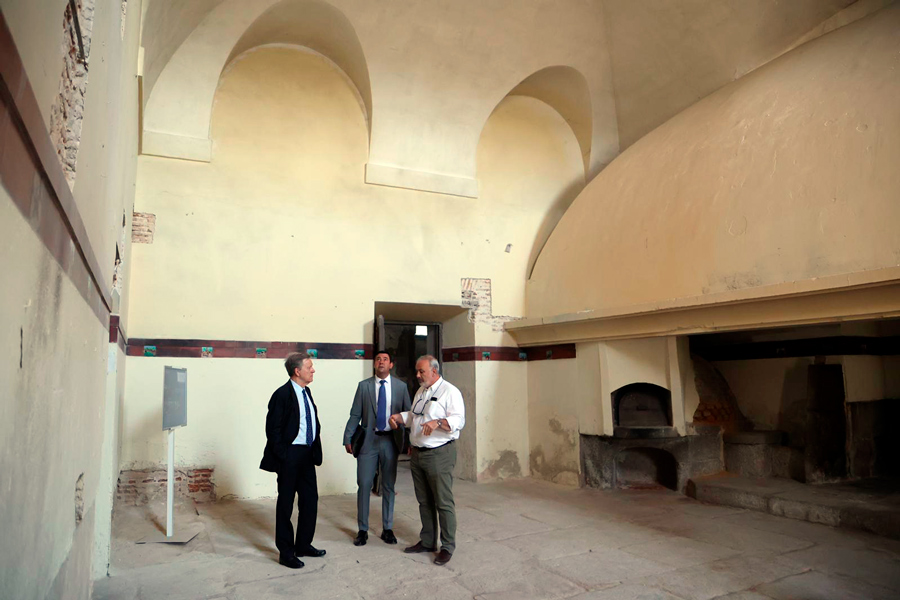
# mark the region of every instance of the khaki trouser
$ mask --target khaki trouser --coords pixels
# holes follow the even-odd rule
[[[422,526],[420,540],[423,545],[430,548],[436,548],[436,535],[439,521],[441,548],[452,554],[455,549],[456,525],[455,504],[452,491],[453,475],[457,455],[456,444],[453,442],[437,448],[423,451],[413,447],[410,462],[416,497],[418,501]]]

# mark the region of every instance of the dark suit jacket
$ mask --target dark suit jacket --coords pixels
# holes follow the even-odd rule
[[[359,382],[350,411],[350,416],[345,428],[343,439],[343,444],[349,444],[353,433],[360,422],[367,431],[367,437],[375,429],[377,402],[376,379],[374,376]],[[400,412],[410,410],[411,402],[407,385],[403,380],[397,378],[391,375],[391,401],[390,414],[396,414]],[[405,451],[405,428],[398,428],[392,437],[395,446],[399,452]]]
[[[300,418],[300,409],[299,400],[290,380],[285,384],[278,388],[272,395],[268,405],[268,411],[266,419],[266,433],[267,441],[260,467],[263,470],[277,473],[289,447],[296,438],[299,432]],[[316,433],[312,448],[314,465],[321,466],[323,458],[318,410],[312,398],[311,390],[307,387],[311,403],[315,409]]]

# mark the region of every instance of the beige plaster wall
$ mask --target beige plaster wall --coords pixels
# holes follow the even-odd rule
[[[848,5],[854,4],[854,0],[793,0],[789,2],[773,2],[769,0],[748,0],[725,2],[718,0],[603,0],[601,4],[609,24],[609,43],[615,86],[616,106],[621,148],[625,149],[654,129],[698,100],[778,56],[800,37]]]
[[[373,300],[459,304],[462,277],[484,277],[492,279],[493,314],[519,316],[525,310],[522,283],[538,229],[560,195],[584,175],[576,139],[556,112],[532,98],[512,97],[503,102],[487,125],[479,151],[484,194],[477,200],[365,185],[361,176],[366,157],[366,130],[359,104],[344,78],[326,61],[313,55],[283,48],[267,48],[249,54],[223,77],[219,92],[213,130],[215,142],[213,162],[207,164],[142,156],[135,209],[157,215],[154,244],[134,246],[130,337],[194,337],[224,339],[277,339],[343,342],[367,341],[362,326],[371,321]],[[479,344],[504,338],[487,324],[478,325]],[[293,308],[302,289],[305,295],[302,311]]]
[[[900,221],[900,173],[895,167],[900,157],[900,112],[895,109],[900,92],[897,31],[900,26],[900,7],[896,4],[798,48],[696,103],[630,147],[586,187],[560,222],[541,254],[529,284],[529,316],[544,316],[642,304],[748,288],[896,266],[900,261],[900,231],[891,224]]]
[[[10,200],[5,190],[0,189],[0,266],[6,288],[0,307],[2,330],[0,382],[3,397],[0,430],[4,447],[0,457],[5,489],[0,514],[5,525],[0,578],[0,597],[21,599],[53,597],[90,598],[91,576],[105,574],[106,568],[99,561],[109,548],[110,494],[114,481],[107,472],[116,458],[108,453],[119,445],[107,411],[108,333]],[[133,196],[137,146],[137,86],[134,78],[141,0],[129,0],[124,41],[121,36],[121,4],[98,2],[94,14],[92,50],[74,197],[102,271],[101,283],[111,287],[116,243],[122,235],[122,213],[130,215]],[[32,2],[1,0],[0,5],[47,126],[63,67],[63,18],[66,1]],[[80,473],[84,475],[84,520],[75,525],[75,486]]]
[[[162,398],[164,365],[186,368],[188,373],[188,426],[175,432],[176,465],[195,466],[215,466],[215,480],[218,496],[264,497],[277,495],[275,475],[258,469],[265,443],[265,418],[271,393],[288,380],[281,360],[128,357],[127,361],[126,402],[124,409],[126,440],[121,459],[121,469],[148,468],[166,462],[167,436],[162,430]],[[372,364],[369,360],[315,361],[316,375],[311,387],[318,408],[324,456],[323,466],[317,470],[319,493],[323,495],[348,492],[356,489],[355,460],[343,450],[342,437],[358,381],[371,376]]]
[[[842,357],[846,398],[847,402],[861,402],[900,398],[900,374],[898,374],[900,363],[897,356],[871,356],[860,355]]]
[[[740,410],[754,425],[756,429],[773,429],[790,430],[804,418],[807,404],[808,366],[814,363],[814,357],[799,357],[795,358],[719,361],[713,363],[726,379],[736,397]],[[846,402],[861,402],[900,398],[900,389],[897,385],[896,369],[898,362],[896,356],[847,356],[826,356],[826,364],[842,364]]]
[[[45,599],[56,584],[69,587],[74,597],[89,598],[94,518],[110,518],[110,514],[94,515],[100,477],[100,461],[104,416],[108,333],[21,215],[4,188],[0,187],[0,257],[5,291],[0,298],[0,432],[0,473],[4,474],[0,516],[4,531],[0,555],[0,598]],[[75,482],[84,474],[84,520],[76,527],[75,512]],[[63,569],[67,561],[85,565],[85,569]]]
[[[576,359],[536,361],[528,363],[528,431],[530,450],[530,470],[532,476],[566,485],[577,485],[579,481],[580,466],[579,441],[579,402],[586,387],[581,378]]]
[[[320,26],[311,39],[295,39],[292,43],[327,47],[330,31],[343,38],[342,22],[348,21],[358,37],[372,92],[371,137],[368,162],[397,186],[411,180],[442,183],[462,194],[476,194],[476,151],[484,124],[498,103],[518,84],[542,68],[569,65],[585,76],[590,93],[591,141],[590,173],[595,173],[615,155],[618,148],[609,63],[605,43],[606,29],[600,9],[579,0],[517,5],[477,2],[400,2],[387,14],[379,3],[354,0],[257,1],[225,0],[210,11],[173,53],[149,92],[145,115],[145,139],[158,138],[161,144],[151,153],[179,157],[181,152],[204,161],[203,146],[211,134],[210,119],[218,78],[240,37],[258,21],[284,21],[293,12],[320,13],[323,5],[344,15]],[[178,40],[154,39],[156,31],[144,30],[144,45],[173,45]],[[177,14],[156,16],[151,5],[147,22],[177,24]],[[269,37],[255,42],[283,42],[276,26]],[[147,56],[164,56],[170,49],[147,49]]]
[[[478,481],[500,478],[526,476],[530,475],[529,458],[529,413],[528,364],[523,362],[475,362],[476,387],[477,447]]]
[[[577,139],[559,114],[535,98],[512,96],[501,102],[485,126],[478,150],[481,196],[476,200],[365,184],[362,176],[367,154],[365,119],[348,80],[323,57],[291,48],[269,47],[247,53],[222,76],[213,117],[213,152],[210,164],[142,156],[140,160],[136,210],[157,215],[154,243],[135,246],[130,293],[129,337],[370,343],[374,301],[461,305],[461,278],[490,278],[492,315],[516,317],[524,312],[524,282],[530,255],[546,218],[567,201],[569,190],[583,183],[584,167]],[[464,433],[473,443],[461,451],[460,475],[473,479],[506,451],[517,452],[523,473],[527,473],[527,439],[520,435],[525,422],[523,373],[518,365],[447,365],[449,381],[470,390],[473,411],[487,416],[486,426],[471,421]],[[512,345],[493,319],[477,319],[473,325],[465,314],[446,325],[445,345]],[[161,434],[126,421],[127,460],[157,463],[165,460]],[[125,406],[157,407],[159,400],[129,375]],[[352,467],[338,462],[342,475],[326,475],[333,491],[350,492],[356,487]],[[189,436],[182,447],[194,459],[217,456],[217,448]],[[256,483],[234,483],[237,495],[264,495]],[[201,389],[195,402],[212,407],[221,400]],[[362,373],[342,378],[350,398]],[[522,412],[515,424],[491,416],[510,412]],[[262,426],[249,435],[247,444],[256,449]],[[159,361],[141,357],[128,360],[128,365]],[[216,470],[240,468],[247,466],[223,462]],[[256,395],[267,395],[269,385],[254,386]],[[232,369],[240,374],[246,362],[236,361]]]
[[[129,223],[134,193],[138,134],[136,65],[142,0],[129,0],[125,40],[121,36],[121,4],[117,2],[96,2],[94,16],[88,81],[84,104],[82,136],[77,159],[75,183],[72,192],[87,231],[87,236],[100,265],[102,285],[111,288],[115,256],[115,247],[121,236],[123,213]],[[63,64],[63,20],[67,0],[36,1],[2,0],[0,4],[27,72],[46,126],[49,130],[51,108],[58,93]]]
[[[800,358],[766,359],[731,361],[717,361],[712,363],[725,378],[736,398],[740,410],[754,425],[756,429],[767,430],[784,429],[786,420],[793,421],[796,415],[805,414],[807,395],[808,367],[814,363],[812,356]],[[828,360],[833,364],[836,360]]]

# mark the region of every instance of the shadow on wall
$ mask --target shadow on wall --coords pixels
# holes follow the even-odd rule
[[[573,181],[560,191],[542,220],[529,256],[527,271],[527,279],[531,278],[536,263],[545,245],[559,222],[572,203],[585,186],[584,178]]]
[[[788,446],[795,448],[802,448],[806,446],[807,418],[807,389],[808,369],[811,361],[807,359],[800,359],[792,366],[786,370],[783,382],[778,414],[777,429],[786,433]]]

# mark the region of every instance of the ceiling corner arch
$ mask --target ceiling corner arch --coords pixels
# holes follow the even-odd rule
[[[211,156],[210,123],[215,92],[220,78],[227,66],[242,54],[256,47],[281,44],[306,47],[326,57],[344,72],[358,92],[368,129],[371,134],[372,100],[368,66],[362,46],[351,21],[339,10],[323,0],[268,0],[249,2],[242,0],[226,0],[210,11],[173,54],[161,72],[146,103],[142,141],[142,154],[208,162]]]

